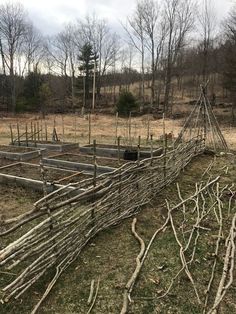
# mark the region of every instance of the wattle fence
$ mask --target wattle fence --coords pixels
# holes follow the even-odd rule
[[[96,179],[90,179],[60,189],[46,196],[35,204],[34,210],[18,217],[11,224],[7,223],[1,235],[11,234],[11,238],[20,226],[24,226],[23,230],[34,221],[34,228],[28,228],[26,232],[0,251],[0,267],[4,269],[14,269],[17,274],[16,278],[6,286],[1,288],[2,300],[7,303],[12,297],[18,298],[37,281],[50,270],[55,269],[55,276],[48,286],[43,297],[36,307],[35,311],[51,289],[60,275],[78,256],[85,245],[99,232],[133,215],[150,202],[154,196],[176,179],[182,170],[194,157],[204,152],[204,141],[200,138],[196,138],[181,144],[173,150],[165,152],[160,156],[126,164],[106,176],[101,176]],[[38,220],[41,215],[40,223]]]

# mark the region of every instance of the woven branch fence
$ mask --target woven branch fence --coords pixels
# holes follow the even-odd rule
[[[18,273],[15,279],[2,289],[2,300],[6,302],[13,298],[19,298],[22,294],[51,269],[55,269],[55,276],[49,284],[42,299],[36,307],[35,311],[51,289],[60,275],[78,256],[83,248],[88,242],[93,237],[100,231],[114,225],[138,212],[142,207],[150,202],[153,197],[177,178],[181,171],[191,160],[195,156],[204,151],[204,141],[198,137],[184,144],[181,144],[173,150],[165,153],[161,156],[147,159],[140,161],[127,163],[112,173],[105,176],[100,176],[97,181],[87,180],[73,185],[74,189],[70,190],[66,187],[52,193],[37,202],[34,211],[27,213],[18,219],[15,226],[7,231],[12,233],[18,226],[26,225],[39,216],[45,217],[27,232],[0,251],[0,267],[8,270],[13,269]],[[80,189],[80,193],[75,193],[76,189]]]

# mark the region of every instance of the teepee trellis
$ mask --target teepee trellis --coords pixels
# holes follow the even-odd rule
[[[207,97],[206,88],[207,84],[204,86],[201,85],[201,94],[188,118],[187,119],[178,137],[175,142],[176,145],[183,141],[187,141],[195,137],[202,137],[205,141],[205,146],[212,149],[217,150],[222,150],[227,151],[228,149],[227,144],[221,131],[219,125],[213,112],[212,107]]]

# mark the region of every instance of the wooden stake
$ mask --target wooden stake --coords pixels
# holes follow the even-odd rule
[[[147,128],[147,141],[145,142],[148,142],[150,135],[150,118],[148,115]]]
[[[128,129],[129,135],[128,133],[129,141],[129,145],[132,146],[131,137],[131,113],[130,111],[129,118],[129,122],[128,127],[129,125]]]
[[[88,133],[89,133],[88,136],[88,142],[90,145],[91,141],[91,115],[89,112],[88,117],[88,130],[89,128]]]
[[[94,67],[93,82],[93,92],[92,107],[92,112],[94,112],[95,106],[95,97],[96,81],[96,60],[94,60]]]
[[[31,120],[30,126],[30,130],[31,134],[30,137],[32,142],[33,142],[34,136],[33,127],[33,123]]]
[[[63,143],[65,139],[65,135],[64,124],[64,118],[65,117],[61,116],[62,120],[62,141]]]
[[[163,113],[163,150],[165,147],[165,137],[166,133],[165,122],[165,113]]]
[[[117,143],[118,131],[118,124],[119,114],[117,111],[116,115],[115,130],[115,145]]]
[[[96,187],[97,169],[96,154],[96,140],[94,140],[93,143],[93,153],[94,169],[93,182],[94,188]],[[93,221],[94,217],[94,208],[93,206],[91,213],[91,218]],[[95,195],[93,195],[94,203],[95,201]]]
[[[10,123],[10,128],[11,142],[12,146],[14,144],[13,133],[12,126]]]
[[[45,137],[46,143],[48,140],[48,134],[47,127],[47,123],[45,120]]]
[[[26,122],[25,128],[26,142],[26,146],[28,147],[29,146],[28,143],[28,126]]]
[[[41,119],[40,123],[40,127],[41,131],[40,129],[41,135],[41,141],[43,141],[43,126],[42,119]]]
[[[139,134],[138,141],[138,145],[137,154],[138,166],[140,163],[140,151],[141,141],[141,137]]]
[[[37,120],[37,138],[39,143],[40,139],[40,133],[39,135],[40,132],[39,127],[39,123]]]
[[[118,166],[120,166],[120,135],[117,140],[118,144]]]
[[[17,134],[18,142],[18,146],[20,146],[21,145],[20,140],[20,134],[19,125],[17,122]]]
[[[75,144],[77,141],[77,118],[75,115],[75,122],[74,120],[75,126],[74,125],[75,136]]]
[[[153,162],[153,134],[150,135],[151,143],[151,152],[150,150],[151,154],[151,166]]]
[[[34,122],[34,142],[35,148],[37,146],[36,143],[36,125]]]
[[[97,171],[96,154],[96,140],[94,140],[93,143],[93,153],[94,169],[94,178],[93,183],[94,181],[94,187],[96,187],[96,183]]]

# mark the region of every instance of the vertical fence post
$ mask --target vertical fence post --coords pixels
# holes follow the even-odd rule
[[[166,161],[167,157],[166,159],[167,149],[167,136],[165,133],[164,140],[164,178],[166,181]]]
[[[36,130],[36,125],[34,122],[34,142],[35,148],[37,146],[36,143],[36,135],[37,137]]]
[[[65,140],[65,134],[64,123],[64,119],[63,115],[61,116],[62,120],[62,142],[66,141]]]
[[[118,131],[118,124],[119,114],[117,111],[116,115],[115,130],[115,145],[117,143]]]
[[[45,137],[46,143],[48,140],[48,134],[47,127],[47,123],[45,120]]]
[[[12,125],[10,123],[10,128],[11,142],[12,146],[14,144],[14,140],[13,135]]]
[[[74,123],[75,123],[74,129],[75,133],[74,136],[75,134],[75,143],[77,143],[77,118],[75,114],[75,119]]]
[[[120,166],[120,135],[117,140],[118,150],[117,149],[118,153],[118,166]]]
[[[25,129],[25,133],[26,137],[25,135],[26,141],[26,146],[28,147],[29,146],[28,143],[28,126],[26,122]]]
[[[91,115],[89,112],[88,117],[88,144],[91,144]]]
[[[40,122],[41,136],[41,140],[43,143],[43,125],[42,118]]]
[[[146,142],[147,144],[150,136],[150,118],[148,114],[147,128],[147,138]]]
[[[31,120],[30,127],[30,138],[33,143],[34,137],[33,127],[33,123]]]
[[[150,151],[151,159],[151,166],[153,163],[153,134],[150,135],[151,145]]]
[[[40,133],[39,135],[40,131],[39,127],[39,123],[37,120],[37,139],[39,143],[40,139]]]
[[[131,133],[131,111],[129,115],[128,127],[128,131],[129,145],[132,146]]]
[[[140,163],[140,151],[141,141],[141,137],[139,134],[138,140],[137,155],[138,166]]]
[[[97,177],[97,168],[96,153],[96,140],[94,140],[93,143],[93,156],[94,168],[93,183],[94,189],[95,189],[97,182],[96,183]],[[94,205],[93,205],[91,213],[91,218],[93,221],[94,217]],[[93,199],[95,203],[95,194],[94,192]]]
[[[20,135],[19,124],[17,121],[17,132],[18,146],[20,146],[21,145],[20,140]]]

